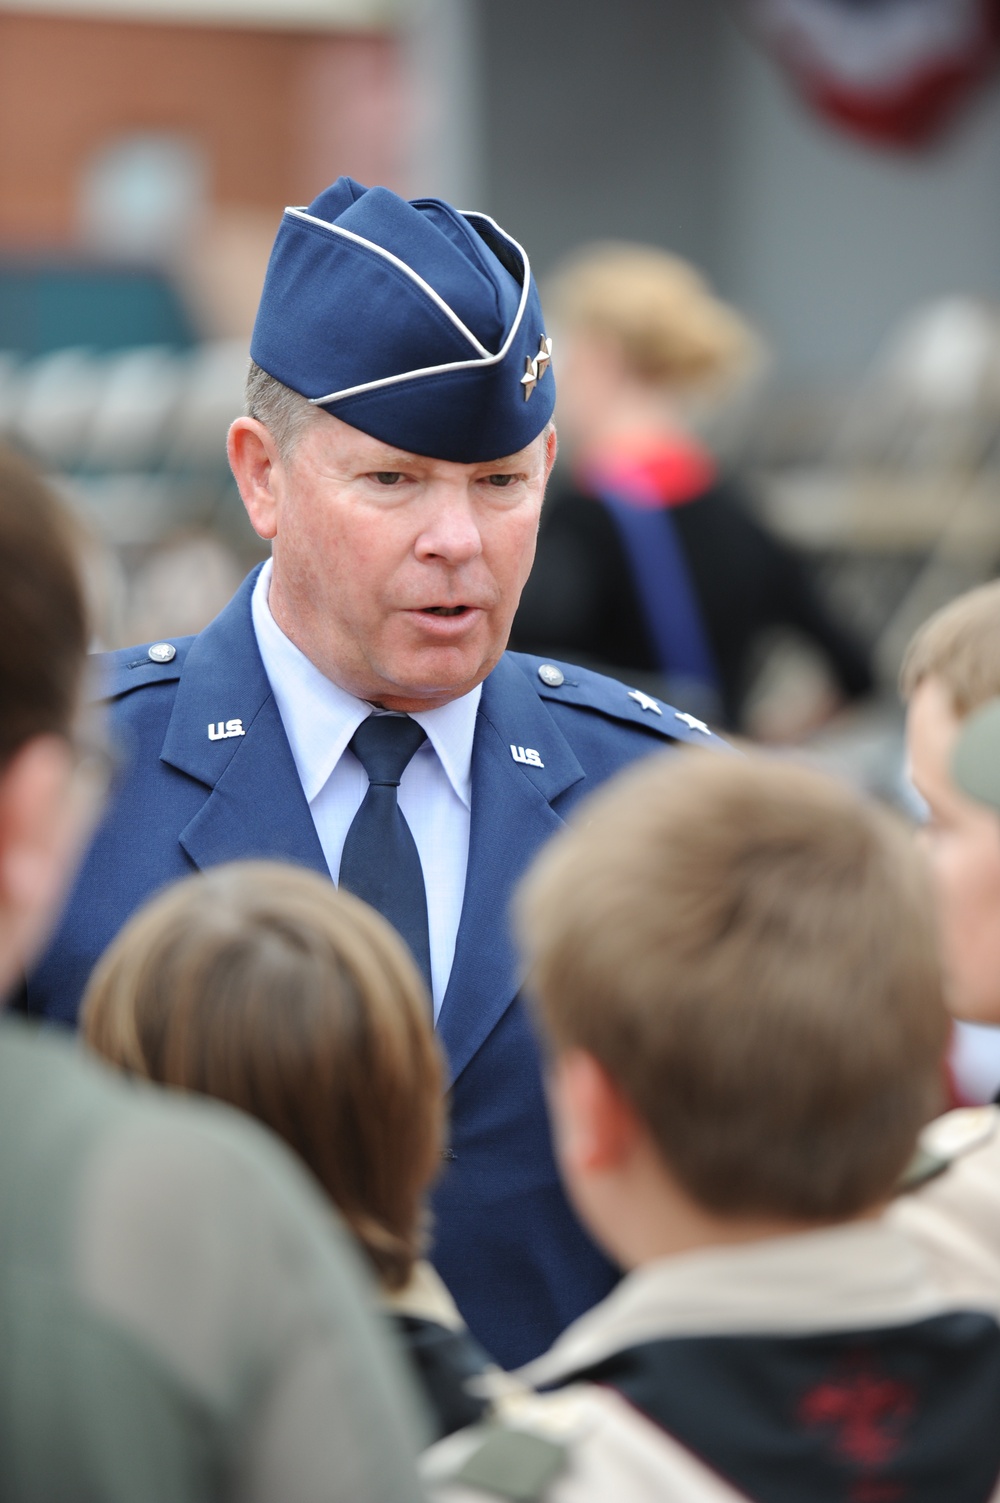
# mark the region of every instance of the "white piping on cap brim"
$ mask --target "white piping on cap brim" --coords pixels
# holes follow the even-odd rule
[[[312,405],[322,405],[358,394],[440,373],[500,364],[507,354],[522,322],[531,284],[530,264],[524,248],[488,215],[475,211],[458,211],[464,218],[484,220],[517,251],[521,259],[523,270],[522,288],[518,308],[507,337],[498,353],[492,355],[471,332],[455,312],[428,283],[399,258],[374,242],[310,215],[305,209],[290,207],[284,213],[314,224],[374,251],[408,276],[446,315],[479,353],[479,358],[447,363],[406,372],[345,388],[323,396],[307,398]]]

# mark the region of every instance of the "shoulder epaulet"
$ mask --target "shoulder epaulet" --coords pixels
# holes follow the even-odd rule
[[[897,1191],[904,1193],[918,1188],[943,1172],[953,1163],[991,1139],[1000,1125],[1000,1108],[988,1105],[955,1109],[934,1120],[922,1130],[916,1151],[900,1181]]]
[[[96,655],[92,661],[92,696],[95,701],[109,701],[150,684],[174,681],[178,679],[193,637],[186,637],[171,640],[167,639]]]
[[[636,724],[667,739],[730,750],[728,743],[716,734],[706,722],[684,710],[679,710],[647,693],[615,679],[575,665],[512,651],[511,656],[533,684],[541,698],[597,713],[624,723]]]
[[[515,1503],[539,1503],[551,1483],[565,1467],[568,1455],[567,1445],[535,1431],[491,1421],[456,1434],[435,1449],[441,1457],[441,1464],[422,1468],[426,1480],[440,1487],[463,1487]]]

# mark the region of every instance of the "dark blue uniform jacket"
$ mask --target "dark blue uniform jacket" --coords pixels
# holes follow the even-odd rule
[[[721,744],[666,705],[645,709],[622,683],[564,664],[565,683],[551,688],[537,675],[542,659],[507,653],[483,684],[473,745],[471,837],[465,897],[453,967],[438,1026],[451,1069],[451,1150],[435,1195],[435,1262],[478,1341],[504,1365],[516,1365],[544,1351],[562,1328],[606,1293],[617,1275],[579,1227],[558,1184],[545,1113],[537,1049],[525,1010],[517,997],[516,960],[505,914],[513,888],[536,852],[579,800],[620,768],[675,741]],[[196,637],[178,641],[170,663],[151,662],[145,647],[118,651],[102,660],[113,737],[125,763],[111,803],[68,904],[63,923],[27,987],[27,1010],[71,1024],[94,961],[134,910],[162,886],[197,869],[240,858],[284,859],[327,874],[326,864],[256,643],[250,612],[253,573],[218,618]],[[240,720],[245,734],[210,740],[209,727]]]

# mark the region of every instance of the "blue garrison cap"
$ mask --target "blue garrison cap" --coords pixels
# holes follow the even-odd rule
[[[463,464],[492,460],[520,451],[544,429],[555,406],[555,384],[538,295],[525,251],[486,214],[459,211],[437,198],[406,201],[381,186],[369,189],[343,176],[306,208],[286,208],[271,255],[251,343],[251,358],[273,377],[352,426],[403,450]]]

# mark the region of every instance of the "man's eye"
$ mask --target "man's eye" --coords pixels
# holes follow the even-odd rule
[[[380,485],[389,486],[395,485],[404,478],[400,472],[374,472],[373,477]]]
[[[517,477],[512,474],[493,474],[488,477],[488,483],[495,488],[502,488],[507,487],[514,483]]]

